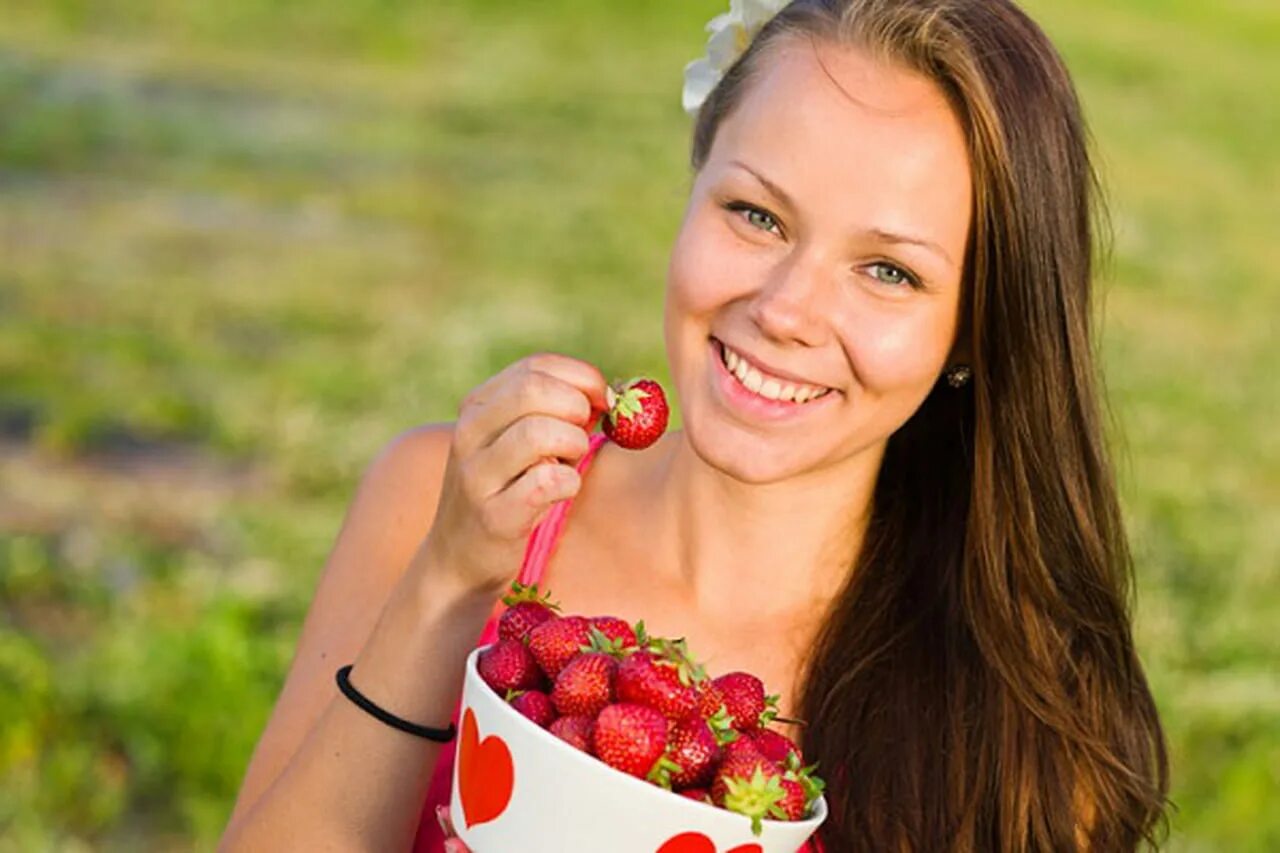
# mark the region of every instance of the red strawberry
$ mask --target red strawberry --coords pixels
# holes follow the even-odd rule
[[[790,766],[789,756],[795,754],[795,766],[803,765],[803,755],[799,747],[788,737],[774,730],[766,728],[761,728],[746,732],[761,753],[775,763],[784,767]]]
[[[654,640],[651,646],[655,651],[638,651],[626,657],[619,666],[616,688],[619,701],[642,704],[656,709],[672,720],[680,720],[697,706],[698,692],[694,684],[706,677],[701,668],[689,656],[683,641]]]
[[[596,616],[589,619],[590,624],[611,640],[619,641],[622,649],[637,647],[637,639],[636,632],[625,620],[611,616]]]
[[[548,601],[549,593],[539,597],[537,584],[526,586],[513,581],[511,594],[503,597],[502,602],[509,606],[500,617],[498,633],[500,639],[515,639],[527,642],[528,634],[533,627],[554,617],[560,606]]]
[[[724,697],[720,690],[715,684],[714,680],[707,680],[700,688],[698,702],[698,713],[704,718],[711,718],[724,704]]]
[[[733,741],[723,744],[724,760],[734,759],[763,757],[754,741],[748,737],[740,737]]]
[[[571,745],[585,753],[593,754],[591,745],[595,722],[592,718],[583,716],[563,716],[556,719],[549,727],[550,732]]]
[[[783,771],[762,755],[748,738],[741,738],[725,746],[722,760],[716,771],[711,788],[712,798],[716,805],[723,806],[725,797],[728,792],[728,783],[730,779],[749,780],[757,767],[767,776],[781,776]]]
[[[719,692],[729,714],[733,719],[733,727],[740,731],[745,731],[765,725],[773,719],[777,712],[776,704],[778,696],[765,696],[763,683],[755,676],[745,672],[733,672],[714,679],[713,684]]]
[[[600,653],[584,653],[570,660],[556,679],[550,698],[561,715],[577,715],[595,717],[604,707],[612,702],[614,697],[614,678],[618,663],[612,656]]]
[[[655,443],[666,430],[669,415],[668,406],[662,387],[652,379],[636,378],[623,383],[617,383],[609,389],[610,410],[602,422],[603,432],[619,446],[630,449],[643,449]]]
[[[670,774],[668,787],[678,790],[691,787],[706,786],[711,780],[721,756],[721,747],[711,726],[697,714],[690,714],[674,725],[670,733],[667,756],[681,769]]]
[[[481,678],[504,698],[508,690],[527,690],[541,687],[544,680],[533,656],[523,643],[516,640],[500,640],[478,656],[477,667]]]
[[[800,782],[794,779],[784,777],[779,781],[785,796],[770,809],[769,816],[788,821],[797,821],[803,819],[807,811],[807,797],[805,789]]]
[[[658,769],[667,745],[667,720],[657,711],[646,706],[629,703],[617,703],[605,707],[598,715],[592,741],[595,755],[614,768],[638,778],[648,778]]]
[[[762,830],[761,821],[767,816],[777,816],[773,809],[787,796],[782,786],[782,770],[757,752],[753,756],[750,751],[741,748],[732,755],[727,755],[716,773],[711,790],[713,803],[731,811],[746,815],[752,819],[752,831],[758,836]]]
[[[520,713],[540,726],[546,728],[556,719],[557,713],[549,695],[541,691],[529,690],[531,691],[514,692],[508,693],[508,703]]]
[[[822,797],[823,790],[827,788],[827,784],[812,773],[817,764],[795,770],[787,770],[782,776],[782,790],[786,795],[776,806],[776,816],[788,821],[803,821],[815,799]]]
[[[677,792],[679,795],[702,802],[713,805],[710,794],[706,788],[686,788]]]
[[[589,623],[584,617],[574,615],[550,619],[534,627],[529,633],[528,648],[544,673],[551,679],[555,679],[566,664],[590,644]]]

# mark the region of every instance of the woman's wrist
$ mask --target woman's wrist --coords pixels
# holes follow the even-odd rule
[[[480,615],[482,625],[492,609],[494,603],[501,595],[500,591],[478,587],[464,578],[462,573],[453,570],[450,563],[436,555],[429,543],[424,543],[406,573],[402,582],[405,597],[412,600],[419,613],[419,618],[428,623],[437,622],[456,623],[465,622]]]
[[[445,573],[422,573],[407,570],[395,594],[388,601],[375,628],[354,661],[336,661],[336,666],[353,663],[349,678],[355,687],[390,713],[427,726],[445,727],[461,688],[464,661],[473,648],[495,603],[492,597],[449,578]]]

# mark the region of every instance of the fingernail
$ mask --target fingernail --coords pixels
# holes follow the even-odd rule
[[[449,828],[446,822],[446,810],[444,806],[438,806],[435,807],[435,816],[442,832],[447,835],[449,834]]]
[[[466,850],[459,841],[450,839],[445,842],[444,847],[445,853],[465,853]]]

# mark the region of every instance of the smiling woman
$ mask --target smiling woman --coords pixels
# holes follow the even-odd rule
[[[871,54],[804,37],[778,40],[767,55],[768,69],[725,117],[709,149],[700,153],[697,176],[670,263],[667,320],[669,356],[679,382],[686,426],[694,443],[749,481],[770,481],[782,470],[875,465],[885,439],[921,405],[949,359],[963,358],[956,345],[962,269],[947,259],[964,255],[973,193],[963,129],[943,93],[928,78],[877,59]],[[712,366],[691,356],[705,351],[708,338],[720,341],[764,375],[781,376],[780,364],[790,365],[792,379],[835,391],[838,398],[787,421],[788,430],[818,431],[825,441],[788,441],[782,454],[752,453],[762,438],[753,416],[763,411],[745,395],[698,393],[694,371]]]
[[[861,548],[818,636],[805,678],[806,752],[834,770],[833,817],[822,835],[839,850],[1129,849],[1154,839],[1168,785],[1163,733],[1133,645],[1126,604],[1131,564],[1100,431],[1089,326],[1094,182],[1077,98],[1062,62],[1039,29],[1009,2],[953,3],[927,0],[797,1],[770,21],[709,93],[698,114],[691,160],[698,176],[673,259],[667,341],[683,387],[698,388],[700,342],[708,335],[839,391],[836,404],[780,427],[725,394],[682,392],[690,441],[712,463],[752,482],[772,481],[788,470],[878,471]],[[960,380],[973,376],[971,395],[935,383],[947,362]]]
[[[463,659],[479,635],[496,636],[493,599],[515,576],[553,588],[565,612],[643,619],[653,635],[680,636],[717,670],[759,672],[802,737],[803,755],[823,768],[830,814],[813,846],[834,851],[1130,850],[1156,837],[1168,781],[1162,731],[1132,640],[1128,610],[1129,556],[1098,416],[1090,325],[1093,180],[1079,107],[1067,71],[1041,31],[1008,0],[793,0],[751,37],[731,42],[743,51],[705,93],[693,132],[693,185],[669,262],[663,332],[685,426],[635,454],[587,434],[607,392],[599,370],[567,355],[538,354],[519,361],[468,394],[456,424],[433,425],[394,442],[366,476],[318,593],[289,680],[248,773],[226,845],[253,849],[330,844],[436,853],[446,844],[434,814],[448,802],[454,747],[415,741],[348,706],[328,685],[333,659],[352,660],[359,688],[402,718],[431,726],[456,707]],[[754,19],[765,3],[735,1],[728,20]],[[575,517],[550,565],[568,510]]]

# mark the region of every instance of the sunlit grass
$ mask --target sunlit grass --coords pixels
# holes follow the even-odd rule
[[[387,438],[416,422],[451,419],[464,392],[511,361],[539,348],[592,359],[609,374],[665,373],[660,321],[666,258],[685,200],[688,121],[678,107],[681,67],[703,48],[702,25],[721,5],[476,2],[239,0],[215,4],[0,2],[0,601],[0,850],[71,846],[76,840],[125,849],[209,848],[222,826],[250,749],[278,689],[315,578],[360,470]],[[1128,513],[1139,563],[1138,636],[1174,748],[1176,850],[1280,849],[1280,643],[1280,447],[1273,331],[1280,308],[1280,160],[1274,140],[1280,132],[1280,12],[1269,2],[1034,2],[1028,7],[1063,48],[1083,93],[1116,226],[1115,256],[1104,277],[1103,346]]]

